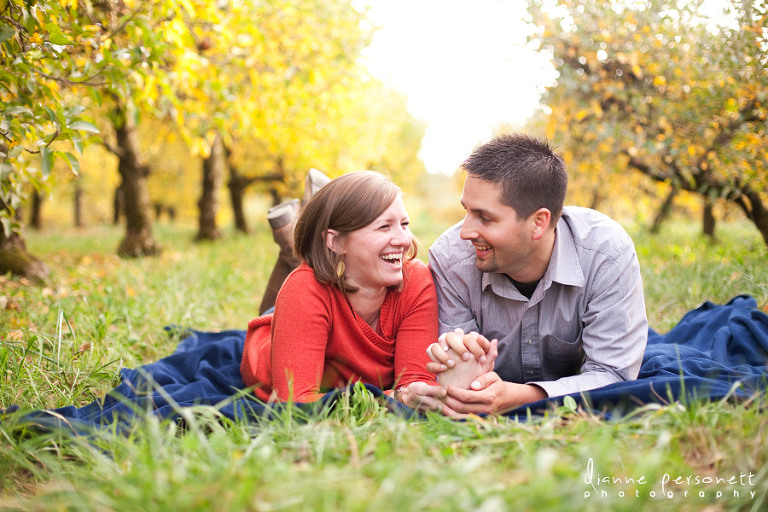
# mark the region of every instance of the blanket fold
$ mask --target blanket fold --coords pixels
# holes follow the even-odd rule
[[[686,314],[678,324],[665,335],[649,330],[648,344],[638,380],[617,383],[582,394],[569,395],[579,403],[596,410],[621,412],[644,404],[707,399],[747,398],[758,392],[765,392],[768,383],[768,315],[758,310],[755,298],[738,295],[723,306],[708,302]],[[215,406],[223,416],[232,419],[255,420],[268,417],[284,404],[265,404],[243,389],[240,368],[245,331],[204,332],[190,330],[172,355],[138,368],[121,370],[122,382],[102,399],[79,408],[72,406],[26,414],[24,419],[42,428],[65,428],[79,433],[117,422],[120,428],[127,428],[140,414],[149,413],[162,418],[176,418],[184,408],[201,405]],[[563,403],[564,397],[554,397],[510,411],[507,415],[525,417],[529,410],[535,414]],[[390,399],[374,386],[365,385],[375,396],[387,400],[390,407],[406,415],[412,411]],[[332,406],[339,392],[327,395],[319,406]],[[319,404],[295,404],[300,410],[315,410]]]

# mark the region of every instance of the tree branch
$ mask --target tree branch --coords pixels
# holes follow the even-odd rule
[[[96,87],[100,87],[106,85],[106,81],[98,82],[91,82],[90,80],[98,75],[94,75],[82,81],[77,81],[62,77],[59,77],[48,74],[38,70],[32,70],[37,74],[43,77],[69,86],[80,85],[84,85]]]
[[[105,149],[119,158],[122,157],[123,153],[122,149],[120,147],[113,145],[107,141],[105,140],[98,141]]]

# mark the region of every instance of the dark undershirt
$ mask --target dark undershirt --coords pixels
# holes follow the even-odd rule
[[[535,281],[531,283],[520,283],[508,276],[507,276],[510,281],[515,285],[519,292],[527,298],[530,299],[534,292],[540,280]]]

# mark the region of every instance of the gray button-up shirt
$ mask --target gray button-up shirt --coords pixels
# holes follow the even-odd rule
[[[476,266],[476,253],[472,242],[460,239],[461,222],[448,229],[429,249],[429,263],[438,292],[440,333],[458,328],[481,333],[489,339],[499,339],[499,353],[494,370],[505,381],[537,384],[552,397],[587,390],[638,377],[647,340],[648,330],[640,268],[632,240],[620,225],[603,214],[586,208],[566,207],[557,225],[555,242],[548,268],[529,300],[521,294],[505,274],[480,272]]]

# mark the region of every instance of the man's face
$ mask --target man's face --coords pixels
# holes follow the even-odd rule
[[[529,264],[532,248],[533,222],[528,219],[519,219],[515,210],[501,202],[501,185],[468,175],[464,184],[461,202],[466,211],[463,227],[460,234],[461,238],[472,242],[476,251],[476,267],[483,272],[507,273],[510,277],[525,275],[524,271]]]

